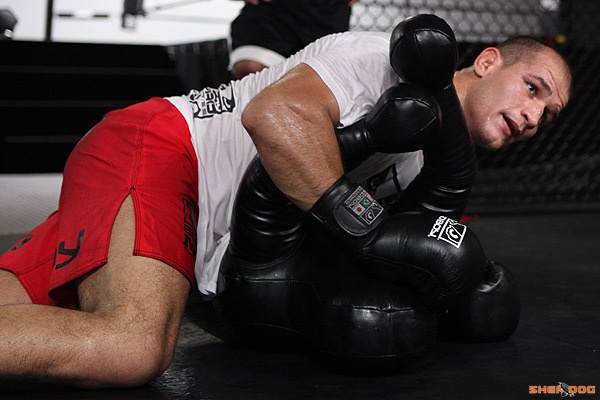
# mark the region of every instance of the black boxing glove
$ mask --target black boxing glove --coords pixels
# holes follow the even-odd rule
[[[454,34],[449,25],[442,19],[433,15],[424,14],[406,19],[398,24],[392,34],[390,42],[390,63],[400,77],[407,81],[418,83],[433,91],[442,112],[442,126],[437,137],[431,145],[423,148],[424,165],[420,173],[404,192],[400,196],[391,210],[392,213],[414,210],[428,210],[458,219],[465,209],[477,169],[476,156],[459,100],[452,82],[458,63],[458,51]]]
[[[420,14],[406,19],[399,23],[392,32],[390,40],[390,62],[392,67],[404,81],[417,83],[435,92],[445,89],[451,83],[459,62],[459,55],[454,32],[444,20],[434,15],[428,14]]]
[[[477,170],[476,154],[468,131],[460,103],[452,84],[450,87],[436,94],[443,114],[443,120],[442,127],[434,143],[423,150],[424,164],[419,174],[400,195],[390,210],[391,213],[403,212],[411,210],[428,210],[457,219],[462,215],[467,204],[475,178]]]
[[[489,260],[484,279],[470,295],[465,303],[457,307],[446,310],[439,318],[438,337],[439,341],[462,342],[492,342],[506,340],[517,328],[520,316],[520,300],[518,286],[516,280],[507,268],[499,263]]]
[[[336,133],[345,170],[350,171],[375,152],[390,153],[399,153],[413,151],[421,149],[430,143],[438,132],[441,125],[441,115],[439,107],[431,92],[416,84],[402,83],[386,90],[378,100],[371,111],[362,119],[356,123],[343,129],[338,129]]]
[[[354,255],[361,258],[365,266],[365,273],[390,281],[402,281],[414,287],[427,305],[435,306],[454,303],[473,290],[480,281],[485,270],[486,259],[477,237],[463,225],[442,216],[438,217],[430,214],[407,213],[388,216],[386,211],[360,186],[351,182],[347,177],[342,177],[324,193],[309,211],[320,226],[316,230],[322,232]]]

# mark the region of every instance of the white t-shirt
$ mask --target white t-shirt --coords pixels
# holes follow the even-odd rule
[[[366,114],[385,90],[400,81],[389,64],[389,34],[377,32],[346,32],[327,36],[316,41],[289,58],[269,68],[218,88],[206,88],[200,91],[193,90],[188,95],[168,98],[179,110],[187,121],[198,160],[199,184],[198,248],[195,272],[199,290],[205,294],[216,294],[220,262],[229,242],[229,230],[233,205],[239,183],[247,167],[256,154],[255,146],[241,123],[241,114],[248,102],[257,94],[298,64],[305,63],[315,70],[332,91],[336,98],[340,109],[340,127],[351,125]],[[385,179],[373,194],[377,197],[384,197],[406,187],[419,171],[422,165],[422,157],[420,152],[395,155],[375,154],[348,175],[360,182],[375,174],[384,174]]]

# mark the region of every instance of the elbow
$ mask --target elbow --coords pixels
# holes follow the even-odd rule
[[[256,145],[260,145],[262,139],[260,135],[261,131],[261,127],[264,122],[260,120],[264,116],[264,112],[261,112],[260,105],[256,105],[257,101],[252,100],[246,107],[242,113],[242,125],[252,140]]]
[[[259,130],[260,124],[260,112],[255,100],[252,100],[243,111],[241,117],[241,121],[242,125],[254,141]]]
[[[281,131],[281,125],[286,122],[284,116],[289,114],[282,111],[282,108],[275,106],[269,99],[265,99],[261,98],[254,98],[246,107],[242,113],[241,118],[242,125],[259,151],[263,150],[272,149],[280,144],[284,136],[279,134]]]

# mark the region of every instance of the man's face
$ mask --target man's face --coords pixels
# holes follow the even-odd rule
[[[492,151],[512,143],[530,138],[543,126],[555,120],[558,114],[567,105],[570,88],[570,80],[562,60],[552,50],[546,50],[512,65],[505,65],[501,57],[492,62],[475,67],[480,78],[473,85],[465,97],[463,107],[471,136],[474,144]]]

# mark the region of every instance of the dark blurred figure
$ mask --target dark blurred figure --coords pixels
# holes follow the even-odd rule
[[[11,40],[13,35],[14,29],[18,21],[15,15],[8,9],[0,9],[0,40]]]
[[[351,6],[360,0],[244,0],[246,3],[238,16],[231,24],[231,51],[229,68],[235,78],[241,78],[250,73],[256,72],[273,65],[295,53],[316,39],[331,33],[348,31],[351,12]]]

